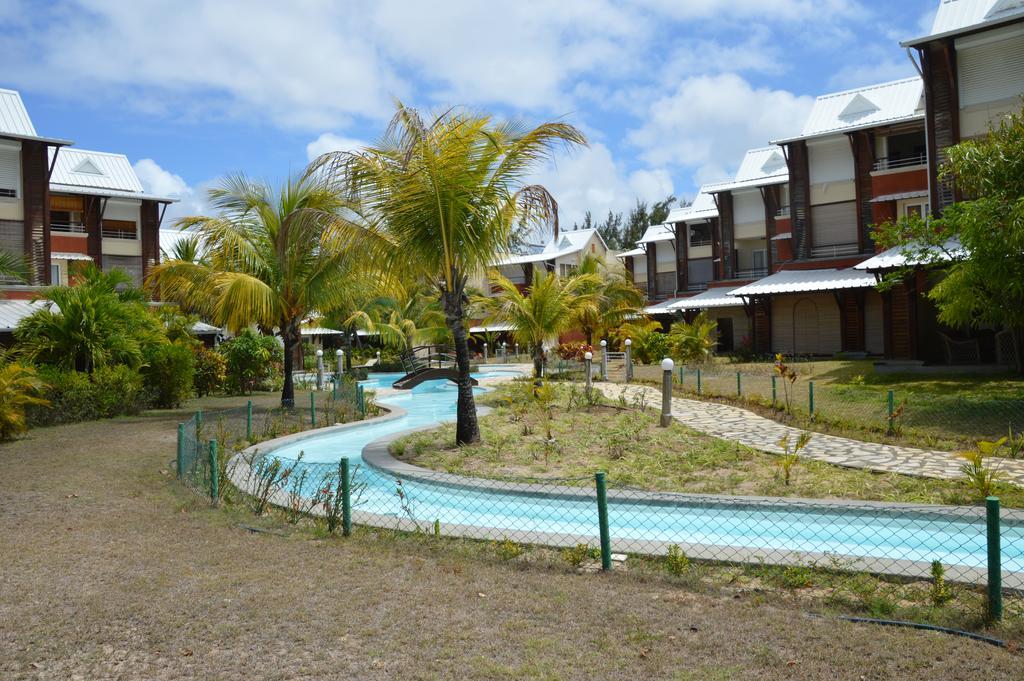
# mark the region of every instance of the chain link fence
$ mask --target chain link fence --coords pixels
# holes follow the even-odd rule
[[[1008,451],[1007,455],[1024,455],[1024,394],[1003,388],[983,394],[960,395],[903,388],[897,384],[890,386],[827,383],[798,377],[793,383],[769,369],[762,373],[739,372],[709,365],[701,368],[681,367],[674,374],[676,390],[686,395],[730,400],[787,414],[809,423],[813,422],[882,435],[900,436],[923,446],[947,449],[973,448],[979,440],[994,441],[1009,435],[1008,450],[1018,446],[1022,451]],[[638,366],[633,368],[635,380],[661,382],[661,368],[652,366]]]

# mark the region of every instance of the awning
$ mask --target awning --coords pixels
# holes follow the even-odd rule
[[[679,298],[672,298],[656,304],[648,306],[643,309],[644,314],[649,315],[658,315],[671,314],[677,310],[673,308],[674,304],[680,303],[683,299]]]
[[[922,252],[919,247],[896,246],[874,256],[854,266],[856,270],[872,272],[910,266],[914,266],[939,261],[947,261],[965,256],[965,252],[958,239],[949,239],[941,247],[934,247],[934,259],[929,252]]]
[[[749,296],[837,290],[860,288],[872,288],[877,284],[873,275],[852,269],[815,269],[813,270],[784,270],[747,285],[738,288],[730,292],[731,296]]]
[[[71,252],[51,252],[51,260],[86,261],[91,261],[94,259],[87,254]]]
[[[328,328],[318,327],[303,327],[301,330],[301,336],[313,336],[336,335],[344,335],[343,331]]]
[[[636,248],[631,250],[619,253],[616,257],[621,258],[637,256],[645,255],[646,251],[642,248]]]
[[[0,299],[0,332],[8,333],[13,331],[23,319],[41,309],[51,306],[55,312],[59,309],[49,300],[40,300],[32,301],[13,299]]]
[[[721,307],[742,306],[742,300],[729,294],[737,288],[718,287],[720,288],[710,288],[694,296],[675,301],[672,310],[691,310]]]
[[[913,191],[883,195],[875,197],[870,200],[871,203],[877,203],[915,198],[922,198],[928,196],[927,190],[917,190]]]
[[[490,324],[488,325],[473,326],[469,329],[470,333],[504,332],[510,331],[514,330],[514,326],[510,324]]]
[[[221,332],[221,328],[200,321],[195,323],[191,329],[194,334],[201,335],[213,335]]]
[[[771,241],[777,241],[791,239],[793,234],[790,232],[785,232],[787,233],[778,234],[770,238]]]

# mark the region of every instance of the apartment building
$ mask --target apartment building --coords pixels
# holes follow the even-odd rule
[[[574,272],[585,256],[592,256],[603,260],[607,258],[609,250],[603,238],[596,229],[557,232],[543,245],[538,244],[528,247],[524,252],[503,257],[494,264],[494,268],[503,276],[523,290],[532,281],[535,268],[542,268],[550,272],[554,272],[562,276],[567,276]],[[489,290],[482,280],[476,283],[483,290]]]
[[[24,255],[29,264],[28,282],[6,282],[5,295],[9,298],[32,298],[40,286],[73,283],[73,263],[89,260],[106,271],[119,267],[140,284],[150,268],[159,261],[159,229],[166,207],[176,200],[147,194],[125,155],[73,148],[68,140],[38,137],[18,92],[0,89],[0,248]]]

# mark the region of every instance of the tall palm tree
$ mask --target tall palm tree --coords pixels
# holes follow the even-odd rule
[[[284,384],[281,396],[281,406],[294,407],[293,363],[295,346],[300,342],[300,321],[313,315],[325,313],[343,304],[354,292],[367,287],[367,265],[380,239],[359,220],[350,203],[321,175],[308,168],[303,174],[290,178],[278,189],[241,175],[228,177],[219,186],[209,191],[209,199],[219,215],[181,218],[178,227],[197,231],[206,260],[194,261],[173,258],[152,269],[147,284],[159,287],[163,297],[235,332],[255,324],[264,329],[276,329],[284,345]]]
[[[513,335],[517,342],[533,348],[534,377],[540,378],[543,374],[545,360],[544,343],[557,339],[559,334],[574,327],[574,320],[580,307],[592,304],[595,294],[587,291],[600,282],[599,277],[593,273],[561,277],[537,267],[534,271],[531,284],[525,293],[504,276],[496,273],[491,275],[491,283],[496,292],[495,297],[479,298],[475,301],[487,314],[488,323],[493,322],[509,324],[513,329]]]
[[[643,295],[622,271],[618,271],[609,266],[604,259],[588,254],[582,260],[576,270],[577,274],[592,274],[595,278],[594,282],[588,286],[585,292],[589,294],[586,303],[578,306],[574,318],[576,325],[585,336],[587,345],[592,345],[595,336],[619,325],[639,314],[643,305]]]
[[[169,250],[161,248],[162,260],[175,260],[196,263],[204,263],[206,260],[206,255],[202,247],[201,238],[199,234],[192,233],[178,238]]]
[[[467,337],[467,282],[483,274],[498,256],[508,252],[524,230],[557,220],[557,204],[546,189],[523,181],[561,145],[586,144],[581,132],[566,123],[546,123],[531,129],[515,122],[497,122],[490,117],[453,109],[443,113],[427,124],[414,109],[400,105],[383,139],[376,146],[357,152],[340,152],[323,156],[318,162],[354,192],[366,212],[383,225],[394,247],[390,255],[390,266],[410,270],[431,284],[439,298],[454,345],[458,373],[457,444],[477,442],[480,436],[472,388]]]

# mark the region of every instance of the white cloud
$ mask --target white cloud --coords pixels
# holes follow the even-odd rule
[[[329,152],[338,151],[352,151],[367,146],[365,141],[349,137],[340,136],[332,133],[323,133],[314,140],[310,142],[306,145],[306,150],[307,160],[312,161],[321,155]]]
[[[652,166],[693,169],[696,184],[730,178],[747,149],[766,145],[770,140],[799,132],[813,102],[811,97],[797,96],[787,90],[756,88],[736,74],[721,74],[714,76],[701,76],[689,78],[680,83],[674,91],[653,101],[643,124],[630,132],[629,139],[640,151],[643,159]]]
[[[628,211],[639,197],[649,203],[661,200],[673,192],[673,184],[671,176],[666,170],[658,168],[641,169],[628,173],[617,163],[608,147],[600,142],[562,158],[531,178],[529,182],[542,184],[552,193],[559,204],[560,222],[564,230],[581,221],[588,209],[595,218],[601,220],[609,211],[620,212]]]
[[[174,224],[177,219],[184,216],[205,215],[210,213],[210,207],[206,199],[206,191],[215,181],[206,182],[197,187],[192,187],[180,176],[165,169],[152,159],[146,158],[135,163],[133,167],[144,189],[148,193],[167,198],[178,199],[175,203],[169,204],[164,215],[161,231],[174,230]]]

